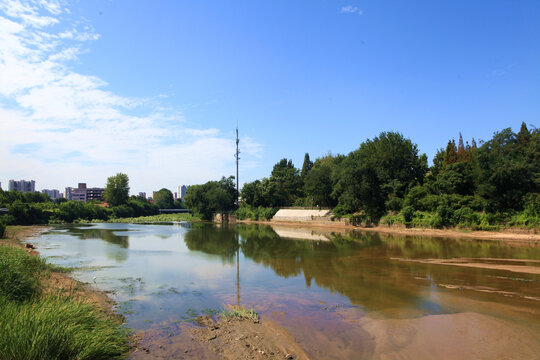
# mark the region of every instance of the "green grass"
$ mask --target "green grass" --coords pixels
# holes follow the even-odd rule
[[[226,319],[230,319],[249,320],[257,322],[259,321],[259,316],[253,308],[247,308],[242,305],[232,306],[234,305],[229,305],[229,310],[223,310],[220,316]]]
[[[0,297],[0,317],[1,321],[0,332],[0,358],[16,360],[35,359],[108,359],[121,358],[129,349],[127,342],[127,331],[119,326],[113,319],[107,317],[93,306],[81,302],[65,296],[47,296],[29,301],[19,302],[13,301]]]
[[[122,223],[141,223],[164,222],[169,222],[188,221],[199,220],[200,218],[191,214],[187,213],[179,213],[177,214],[163,214],[150,216],[136,217],[124,218],[110,219],[106,221],[100,220],[95,220],[92,222]]]
[[[43,259],[37,256],[31,256],[26,253],[24,249],[10,246],[0,246],[0,294],[10,300],[19,301],[29,300],[40,294],[39,278],[42,273],[49,270],[47,265]]]
[[[44,259],[29,254],[23,249],[11,246],[0,246],[0,359],[24,360],[29,359],[108,359],[120,358],[129,350],[127,330],[121,326],[117,318],[106,314],[94,305],[85,304],[69,295],[51,294],[51,290],[44,293],[39,280],[45,278],[56,268],[46,263]]]

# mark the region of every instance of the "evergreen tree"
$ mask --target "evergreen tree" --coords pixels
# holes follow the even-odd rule
[[[309,153],[305,153],[304,161],[303,164],[300,175],[303,180],[312,168],[313,166],[313,162],[310,160]]]
[[[529,142],[530,141],[531,135],[525,123],[526,122],[522,122],[520,130],[518,134],[517,135],[517,140],[516,149],[519,150],[523,149]]]
[[[457,155],[457,162],[466,161],[467,161],[467,156],[465,150],[465,148],[462,135],[460,131],[459,136],[458,146]]]
[[[446,148],[444,162],[444,168],[448,165],[453,164],[457,162],[457,151],[455,141],[453,138],[452,140],[448,142],[448,144]]]

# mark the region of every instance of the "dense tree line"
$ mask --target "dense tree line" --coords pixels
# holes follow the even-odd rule
[[[483,222],[489,224],[507,220],[519,214],[516,225],[538,224],[540,213],[540,132],[535,128],[530,129],[523,123],[519,132],[515,133],[509,128],[495,133],[491,139],[478,145],[474,139],[465,143],[460,133],[457,145],[454,139],[449,140],[448,144],[437,152],[432,166],[428,168],[427,155],[419,153],[417,145],[397,132],[383,132],[379,136],[361,143],[359,148],[346,155],[326,155],[312,162],[306,153],[301,171],[296,168],[290,159],[282,159],[274,167],[269,177],[245,184],[241,192],[244,206],[252,208],[294,206],[316,206],[332,208],[335,215],[356,214],[363,221],[376,223],[385,215],[400,214],[405,223],[412,224],[416,218],[418,224],[439,227],[468,223],[472,226]]]
[[[56,223],[70,223],[78,221],[107,220],[111,218],[133,217],[155,215],[159,213],[159,206],[151,203],[142,197],[134,196],[129,197],[129,179],[127,175],[121,173],[108,178],[107,184],[104,195],[108,206],[98,201],[84,203],[79,201],[69,201],[64,198],[53,200],[46,194],[35,192],[0,191],[0,208],[8,208],[7,214],[0,214],[0,223],[22,225]]]

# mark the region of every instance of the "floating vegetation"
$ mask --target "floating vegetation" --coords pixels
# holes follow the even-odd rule
[[[133,303],[137,300],[133,299],[129,299],[131,300],[124,301],[120,303],[117,307],[120,313],[124,314],[125,315],[134,314],[138,313],[134,310],[133,309]]]

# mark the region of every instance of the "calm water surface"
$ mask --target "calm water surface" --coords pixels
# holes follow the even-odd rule
[[[488,241],[396,236],[358,232],[341,233],[317,232],[313,230],[252,225],[221,226],[197,223],[177,223],[160,225],[102,224],[56,227],[33,242],[37,244],[39,251],[53,263],[75,268],[74,277],[84,282],[93,283],[118,302],[118,311],[126,316],[128,327],[143,329],[188,321],[201,314],[212,314],[232,304],[252,306],[263,316],[288,328],[300,343],[310,341],[306,329],[324,332],[326,337],[339,339],[354,353],[354,343],[343,334],[349,327],[364,324],[362,319],[419,319],[432,315],[456,314],[469,312],[518,325],[540,339],[540,247],[511,245],[496,241]]]

